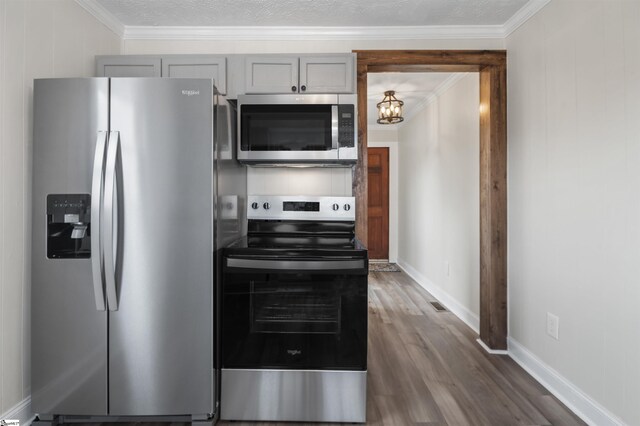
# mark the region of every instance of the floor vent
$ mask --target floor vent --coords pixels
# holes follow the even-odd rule
[[[446,309],[440,302],[436,301],[431,301],[430,303],[434,308],[435,310],[439,312],[443,312],[447,310]]]

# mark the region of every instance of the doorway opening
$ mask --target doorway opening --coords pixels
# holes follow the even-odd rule
[[[357,51],[359,134],[358,148],[360,161],[353,171],[353,188],[356,199],[356,234],[363,244],[368,245],[368,172],[367,139],[367,77],[368,73],[393,72],[478,72],[480,77],[479,85],[480,143],[479,163],[480,179],[480,338],[491,350],[507,350],[507,198],[506,175],[507,157],[506,114],[506,51],[486,51],[426,50],[421,51]]]

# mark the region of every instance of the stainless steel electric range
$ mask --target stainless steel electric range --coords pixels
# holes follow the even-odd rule
[[[367,284],[368,262],[367,251],[355,238],[355,199],[351,197],[313,197],[253,196],[248,199],[248,236],[223,251],[221,414],[221,419],[232,420],[326,422],[365,422],[366,404],[367,338]]]

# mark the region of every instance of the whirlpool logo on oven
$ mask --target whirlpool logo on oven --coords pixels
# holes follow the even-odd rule
[[[297,349],[289,349],[291,350],[287,350],[287,353],[292,356],[301,355],[302,353],[302,351]]]
[[[200,91],[198,90],[194,90],[186,89],[181,91],[182,95],[190,96],[199,95],[200,93]]]

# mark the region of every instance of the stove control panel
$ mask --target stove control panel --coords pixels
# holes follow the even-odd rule
[[[249,196],[247,205],[249,206],[247,213],[248,219],[271,220],[324,220],[347,221],[355,221],[355,197],[338,197],[328,196],[324,197],[304,196]]]

